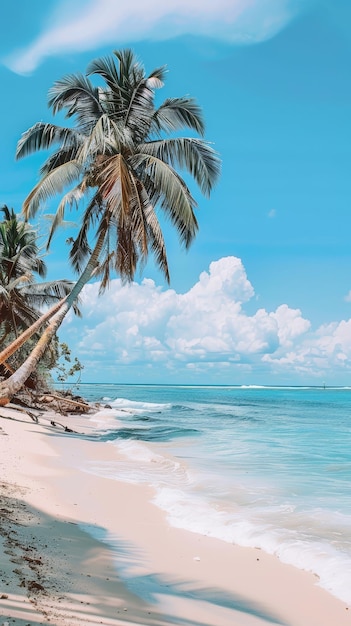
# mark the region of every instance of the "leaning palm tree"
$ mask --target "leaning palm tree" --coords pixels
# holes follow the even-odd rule
[[[58,302],[70,292],[72,285],[69,281],[64,280],[45,282],[37,282],[36,276],[44,278],[47,271],[46,265],[40,253],[37,242],[37,234],[27,223],[19,221],[13,209],[9,209],[5,204],[0,210],[3,215],[3,219],[0,223],[0,332],[0,345],[4,344],[6,336],[11,333],[16,336],[40,318],[42,306],[49,306]]]
[[[0,223],[0,347],[4,347],[10,338],[17,336],[40,319],[43,306],[48,306],[61,301],[70,292],[72,285],[69,281],[61,280],[46,282],[37,282],[36,276],[45,277],[47,269],[37,244],[37,234],[26,222],[19,221],[13,209],[9,209],[5,204],[0,210],[3,215],[3,219]],[[5,370],[12,370],[6,360],[12,353],[8,353],[6,358],[1,359],[0,364],[6,363]]]
[[[8,382],[6,389],[0,387],[0,398],[7,399],[38,359],[83,287],[92,277],[101,279],[101,293],[107,287],[113,271],[127,282],[132,280],[138,265],[145,263],[151,251],[160,270],[169,282],[169,271],[165,245],[158,213],[163,213],[176,228],[181,243],[187,248],[196,234],[198,226],[195,214],[196,202],[178,169],[192,175],[203,194],[208,196],[219,173],[220,162],[213,148],[203,139],[204,125],[200,108],[191,97],[168,98],[159,107],[155,107],[155,90],[163,86],[166,70],[160,67],[148,75],[130,50],[114,52],[113,57],[98,59],[91,63],[86,74],[70,75],[55,83],[49,94],[49,104],[54,114],[66,110],[66,117],[73,120],[74,125],[65,128],[49,123],[38,123],[28,130],[19,141],[17,152],[18,159],[40,149],[54,149],[41,168],[41,179],[24,202],[23,210],[27,219],[34,217],[40,206],[58,193],[65,193],[52,220],[49,243],[56,229],[64,221],[66,209],[83,207],[79,229],[72,239],[70,259],[80,278],[60,309],[51,319],[30,359]],[[90,75],[98,75],[104,86],[93,86]],[[190,137],[178,136],[185,127],[192,131]],[[97,239],[92,243],[92,232]]]

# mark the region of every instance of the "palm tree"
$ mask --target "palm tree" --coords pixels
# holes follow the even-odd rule
[[[203,193],[208,197],[219,174],[220,161],[212,147],[203,139],[204,125],[200,108],[191,97],[168,98],[157,109],[155,105],[155,90],[163,86],[166,68],[158,68],[148,75],[130,50],[114,52],[112,57],[93,60],[85,74],[69,75],[56,82],[49,92],[49,104],[54,114],[65,110],[67,119],[73,119],[75,125],[65,128],[49,123],[37,123],[24,134],[18,144],[17,157],[21,158],[40,149],[56,148],[41,167],[41,179],[24,202],[23,209],[26,219],[32,218],[43,203],[70,187],[63,197],[52,220],[49,243],[56,228],[64,221],[66,208],[84,208],[79,229],[72,241],[70,259],[74,269],[82,275],[60,309],[52,318],[33,354],[33,362],[26,365],[30,369],[51,337],[56,331],[78,294],[92,276],[101,279],[101,293],[106,288],[113,270],[125,281],[132,281],[138,264],[145,264],[150,250],[160,270],[169,282],[169,271],[165,244],[158,215],[161,210],[176,228],[181,244],[188,248],[196,234],[198,226],[195,214],[196,202],[177,168],[191,175]],[[7,398],[20,383],[25,372],[18,371],[5,390],[0,388],[0,398]],[[201,137],[180,137],[179,132],[185,128]],[[93,86],[90,75],[98,75],[104,86]],[[96,233],[96,243],[92,248],[91,231]]]
[[[5,205],[0,210],[3,214],[3,219],[0,223],[0,329],[2,333],[0,337],[0,345],[4,343],[5,336],[12,332],[17,337],[19,333],[35,322],[40,316],[42,307],[55,303],[65,297],[71,291],[71,283],[67,281],[36,282],[35,274],[44,279],[47,271],[46,265],[40,254],[35,231],[27,224],[18,220],[14,210],[9,208]]]
[[[40,318],[42,307],[59,302],[69,294],[72,284],[68,281],[36,282],[36,275],[42,278],[46,275],[46,265],[40,254],[37,242],[36,232],[27,224],[18,220],[14,210],[9,208],[5,205],[0,210],[3,214],[3,219],[0,223],[0,346],[4,346],[9,338],[16,337]],[[0,363],[5,363],[11,354],[7,353]]]

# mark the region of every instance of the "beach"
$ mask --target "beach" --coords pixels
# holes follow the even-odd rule
[[[351,607],[318,586],[316,576],[283,563],[260,549],[240,547],[214,538],[170,526],[165,513],[152,503],[153,494],[150,486],[133,484],[87,473],[78,469],[81,459],[118,463],[117,450],[88,436],[93,428],[89,416],[55,416],[49,413],[40,414],[38,425],[24,412],[5,407],[1,409],[0,432],[1,502],[0,616],[4,624],[29,625],[138,624],[142,625],[183,624],[198,626],[253,626],[277,624],[293,626],[323,626],[351,624]],[[72,434],[50,424],[53,418],[76,431]]]

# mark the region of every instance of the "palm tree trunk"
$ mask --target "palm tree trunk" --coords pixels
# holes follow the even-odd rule
[[[13,354],[36,332],[40,329],[40,327],[56,313],[62,306],[66,299],[66,298],[57,303],[46,312],[37,320],[33,324],[20,334],[18,338],[17,338],[2,351],[0,353],[0,364],[4,363]]]
[[[35,369],[37,365],[68,312],[85,285],[90,279],[97,265],[99,256],[102,249],[105,237],[105,232],[101,230],[96,245],[85,269],[74,286],[72,290],[48,324],[38,342],[26,360],[18,369],[18,370],[7,379],[0,383],[0,406],[3,406],[10,402],[12,398],[23,386],[26,380]]]
[[[23,364],[7,379],[0,384],[0,406],[7,404],[11,399],[23,386],[30,375],[35,369],[49,344],[70,308],[70,306],[66,301],[56,314],[51,318],[50,322],[44,331],[32,352]]]

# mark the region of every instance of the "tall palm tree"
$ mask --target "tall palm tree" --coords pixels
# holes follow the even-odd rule
[[[56,229],[64,219],[66,209],[83,207],[80,226],[72,242],[70,258],[74,269],[82,275],[60,309],[52,318],[33,354],[33,363],[27,364],[30,369],[46,344],[55,332],[80,291],[92,276],[101,279],[101,292],[106,288],[114,271],[125,281],[132,281],[138,264],[145,264],[150,250],[158,266],[169,282],[169,271],[165,244],[158,216],[161,210],[176,228],[181,243],[187,248],[195,237],[198,227],[195,215],[196,202],[177,168],[186,172],[194,178],[202,193],[208,196],[219,174],[220,161],[212,147],[203,139],[204,127],[201,110],[195,101],[190,97],[168,98],[159,107],[155,107],[155,90],[163,86],[166,68],[158,68],[148,75],[130,50],[116,51],[112,57],[97,59],[90,64],[86,74],[69,75],[56,82],[49,93],[49,104],[54,114],[66,110],[66,117],[74,121],[72,127],[62,127],[49,123],[37,123],[24,134],[18,144],[17,157],[21,158],[40,149],[55,148],[41,168],[41,179],[24,202],[23,209],[27,219],[35,216],[39,207],[56,194],[66,191],[52,220],[49,243]],[[18,371],[5,390],[0,388],[0,398],[7,398],[20,383],[25,372]],[[188,128],[200,137],[179,137],[179,131]],[[90,79],[91,75],[98,75],[104,86],[94,86]],[[96,234],[96,243],[92,247],[91,232]]]

